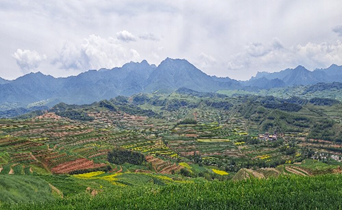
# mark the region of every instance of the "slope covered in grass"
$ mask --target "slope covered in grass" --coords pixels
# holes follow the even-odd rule
[[[116,189],[115,191],[100,194],[93,198],[88,195],[84,194],[71,198],[65,199],[61,199],[51,202],[21,205],[3,206],[3,208],[20,209],[338,209],[342,207],[342,203],[341,199],[342,193],[342,175],[324,175],[326,176],[308,177],[291,176],[274,179],[254,179],[235,182],[231,181],[219,182],[193,183],[187,183],[180,185],[171,185],[157,188],[145,187]]]
[[[38,177],[34,176],[9,175],[8,175],[0,175],[0,203],[12,203],[29,202],[33,201],[38,202],[49,201],[54,200],[54,195],[53,197],[52,191],[48,183]]]

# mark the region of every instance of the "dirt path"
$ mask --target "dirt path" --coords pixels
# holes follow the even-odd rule
[[[251,174],[255,177],[259,179],[265,178],[265,176],[263,174],[250,169],[245,169],[247,172]]]
[[[7,173],[11,175],[14,174],[14,171],[12,167],[11,166],[9,173]]]
[[[285,168],[287,171],[297,175],[304,176],[308,176],[302,172],[296,170],[290,167],[286,166]]]
[[[30,154],[31,158],[35,160],[37,162],[39,162],[37,158],[31,153]]]
[[[289,174],[286,170],[285,172],[285,167],[283,165],[281,173],[284,175],[288,175]]]
[[[117,169],[117,165],[114,166],[116,167],[109,172],[112,173],[116,171]]]
[[[53,191],[57,193],[62,199],[63,197],[63,193],[57,188],[51,184],[49,182],[49,185],[52,190]]]
[[[312,175],[310,173],[303,169],[299,167],[293,166],[291,167],[294,168],[294,169],[303,173],[307,175]]]
[[[123,169],[122,170],[122,166],[120,166],[120,170],[119,170],[115,173],[121,173]]]
[[[36,162],[40,162],[31,152],[30,154],[31,158],[35,160]],[[50,170],[47,166],[47,165],[42,162],[41,163],[48,172],[50,172]],[[31,172],[31,169],[30,170]]]

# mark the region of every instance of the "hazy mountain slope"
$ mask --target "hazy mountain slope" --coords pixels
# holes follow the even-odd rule
[[[331,65],[331,66],[326,69],[318,69],[313,72],[323,72],[327,74],[328,76],[329,83],[330,82],[342,82],[342,66],[338,66],[334,64]]]
[[[328,77],[326,73],[322,72],[312,72],[306,69],[302,66],[299,66],[292,70],[291,69],[291,73],[286,76],[282,79],[284,81],[286,85],[306,85],[315,84],[319,82],[326,82],[328,81],[327,77]]]
[[[299,85],[311,85],[323,82],[327,82],[342,81],[342,66],[333,65],[326,69],[320,69],[313,71],[309,71],[300,65],[294,69],[287,69],[283,71],[274,73],[260,72],[255,77],[248,81],[240,82],[227,77],[223,78],[207,75],[186,60],[182,59],[176,59],[166,58],[159,66],[151,65],[145,60],[139,63],[130,62],[119,68],[94,70],[87,71],[76,76],[72,76],[64,78],[56,78],[38,73],[30,73],[12,81],[0,79],[0,106],[6,104],[5,108],[12,103],[17,105],[11,108],[25,107],[29,104],[38,104],[38,106],[51,106],[59,102],[64,102],[70,104],[87,104],[105,99],[109,99],[119,95],[128,96],[139,93],[150,93],[155,91],[164,92],[172,92],[180,88],[186,88],[197,91],[204,92],[215,92],[219,90],[236,89],[251,89],[255,90],[262,89],[268,89]]]
[[[39,72],[37,73],[31,73],[18,78],[15,80],[5,84],[0,85],[0,103],[9,102],[15,102],[21,104],[26,104],[36,102],[42,100],[48,99],[57,96],[64,81],[64,79],[57,79],[51,76],[46,76]]]
[[[264,77],[256,79],[255,79],[243,82],[240,83],[244,85],[244,86],[257,87],[263,89],[270,89],[274,88],[285,87],[286,85],[283,81],[277,78],[275,79],[268,79]]]
[[[299,66],[294,69],[286,69],[282,71],[278,72],[271,73],[265,72],[258,72],[256,76],[251,78],[248,82],[256,81],[262,78],[265,78],[269,80],[276,79],[282,80],[286,86],[301,85],[309,85],[316,84],[322,82],[342,82],[342,66],[338,66],[334,64],[326,69],[317,69],[313,71],[308,71],[304,66]]]
[[[51,105],[58,102],[63,102],[71,104],[83,104],[101,100],[108,99],[121,95],[127,96],[138,93],[147,92],[152,92],[158,90],[172,92],[179,88],[184,87],[199,91],[215,91],[221,89],[227,89],[240,86],[239,82],[226,78],[220,78],[212,77],[207,75],[185,60],[166,58],[158,67],[149,64],[145,60],[139,63],[130,62],[119,68],[95,70],[91,70],[78,75],[65,78],[56,78],[38,73],[31,73],[23,76],[13,81],[9,81],[5,84],[0,84],[0,104],[5,103],[17,103],[25,107],[27,104],[45,100],[49,100]]]
[[[148,77],[151,73],[155,67],[154,65],[149,65],[145,60],[140,63],[129,63],[120,68],[115,68],[110,70],[104,69],[97,71],[88,71],[77,76],[72,77],[68,78],[64,85],[62,89],[65,93],[63,98],[62,96],[62,101],[69,103],[75,103],[79,104],[86,103],[90,103],[99,100],[112,98],[119,95],[129,95],[144,91],[144,87],[146,86],[146,81]]]
[[[234,87],[239,86],[238,82],[226,78],[222,79],[215,77],[211,77],[201,71],[194,66],[186,60],[178,59],[173,59],[167,58],[154,70],[148,80],[146,90],[151,92],[162,89],[163,90],[174,90],[183,87],[198,91],[215,91],[221,89],[225,89]]]
[[[281,80],[287,76],[291,73],[292,69],[286,69],[284,70],[283,70],[279,72],[270,73],[268,72],[258,72],[256,76],[251,78],[251,80],[258,79],[262,78],[263,77],[270,80],[273,79],[281,79]]]

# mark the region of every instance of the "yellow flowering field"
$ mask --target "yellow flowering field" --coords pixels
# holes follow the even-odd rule
[[[183,168],[191,169],[191,167],[188,163],[184,162],[180,162],[179,165],[185,167]]]
[[[226,139],[197,139],[197,142],[211,143],[224,142],[230,142],[230,140]]]
[[[268,159],[272,156],[266,154],[264,155],[258,156],[256,157],[262,160],[267,159]]]
[[[102,174],[106,172],[102,171],[94,171],[96,172],[92,172],[81,174],[72,175],[74,176],[74,177],[82,179],[87,179],[92,178],[94,177]]]
[[[214,169],[211,170],[216,174],[223,175],[221,176],[226,175],[230,174],[225,171]]]

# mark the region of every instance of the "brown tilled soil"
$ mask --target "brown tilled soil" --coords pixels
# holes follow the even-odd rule
[[[47,119],[60,120],[63,118],[59,116],[52,112],[46,112],[46,113],[40,116],[36,117],[36,119]]]
[[[176,164],[172,164],[171,162],[163,161],[162,159],[156,158],[152,156],[146,156],[145,158],[147,162],[151,163],[154,170],[159,173],[166,174],[171,174],[173,170],[174,171],[181,170],[179,169],[183,168],[183,167]]]
[[[153,159],[155,157],[151,156],[147,156],[146,155],[145,160],[149,162],[149,160]]]
[[[49,156],[47,157],[45,157],[45,161],[50,161],[50,160],[63,157],[67,155],[66,153],[62,153],[62,154],[56,152],[54,153],[49,154]]]
[[[102,167],[107,165],[105,164],[95,164],[94,162],[84,158],[83,158],[63,163],[51,169],[51,171],[52,173],[61,174],[69,173],[73,171],[80,170],[97,168]]]
[[[172,171],[177,171],[181,169],[182,167],[183,169],[183,167],[176,164],[172,164],[174,165],[171,165],[167,167],[166,167],[160,171],[159,172],[159,173],[164,174],[172,174]]]

